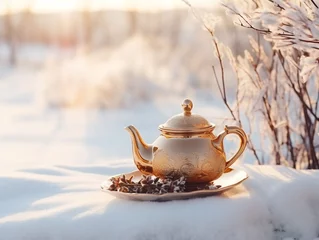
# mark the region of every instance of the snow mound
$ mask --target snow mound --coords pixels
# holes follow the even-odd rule
[[[99,191],[99,184],[112,174],[128,171],[127,165],[134,169],[130,160],[125,161],[121,160],[94,166],[90,165],[74,166],[61,165],[44,169],[32,169],[1,175],[0,200],[0,233],[6,240],[17,239],[91,239],[122,239],[126,240],[139,239],[186,239],[190,240],[225,239],[243,240],[296,239],[310,240],[318,237],[319,229],[318,220],[319,202],[318,185],[319,171],[296,171],[286,167],[245,165],[237,167],[248,172],[250,178],[240,185],[219,196],[190,200],[159,203],[153,202],[135,202],[116,199],[105,193]]]

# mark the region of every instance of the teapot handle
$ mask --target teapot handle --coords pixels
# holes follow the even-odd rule
[[[225,125],[224,131],[218,135],[216,139],[213,141],[215,146],[224,152],[223,141],[225,136],[229,134],[235,134],[239,136],[240,140],[240,146],[238,150],[226,163],[225,169],[229,168],[240,156],[243,152],[247,144],[247,137],[244,131],[240,128],[236,126],[229,126]]]

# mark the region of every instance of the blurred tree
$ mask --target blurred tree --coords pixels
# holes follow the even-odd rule
[[[137,29],[137,10],[134,8],[132,8],[127,10],[128,18],[128,22],[129,22],[128,26],[129,26],[128,32],[128,36],[134,35],[136,33]],[[129,3],[128,4],[129,0],[126,0],[124,4],[127,6],[131,5]]]
[[[171,22],[170,28],[171,32],[171,36],[172,48],[174,49],[177,45],[179,41],[179,37],[181,29],[182,16],[181,15],[179,11],[176,11],[172,12],[173,16],[172,15],[173,20]]]
[[[134,35],[136,33],[137,29],[137,15],[136,10],[132,9],[134,10],[130,10],[128,11],[129,19],[129,35]]]
[[[32,19],[33,15],[32,8],[34,6],[35,0],[30,0],[26,2],[26,4],[21,13],[21,18],[19,22],[17,34],[18,34],[18,40],[22,40],[25,42],[29,42],[31,41],[31,37],[33,34],[33,28],[25,26],[32,26]]]
[[[83,44],[86,52],[90,52],[91,51],[92,39],[92,19],[90,5],[90,0],[85,0],[83,1],[82,2],[82,7],[81,14],[83,35]]]
[[[4,16],[4,20],[5,36],[6,42],[8,46],[9,50],[9,62],[12,66],[16,65],[16,39],[14,25],[13,19],[13,15],[11,9],[10,0],[6,0],[5,2],[6,6],[6,10]]]
[[[18,14],[13,13],[11,8],[11,4],[10,0],[6,0],[6,11],[4,17],[5,38],[9,49],[9,58],[8,60],[10,65],[15,66],[17,62],[17,49],[20,41],[24,41],[28,42],[30,35],[30,28],[26,27],[31,25],[32,13],[32,7],[34,4],[35,0],[31,0],[27,1],[25,5],[19,19]]]

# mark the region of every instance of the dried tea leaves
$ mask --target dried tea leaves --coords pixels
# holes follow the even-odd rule
[[[137,183],[132,180],[133,176],[127,179],[124,175],[120,177],[114,177],[110,179],[111,183],[108,190],[112,191],[116,191],[128,193],[136,193],[157,194],[174,193],[185,192],[189,192],[199,190],[208,190],[217,189],[221,187],[220,185],[214,185],[211,183],[207,184],[187,184],[185,177],[181,177],[177,179],[169,179],[171,178],[162,179],[149,175],[143,175],[141,179]]]

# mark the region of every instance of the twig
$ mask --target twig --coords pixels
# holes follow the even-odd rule
[[[311,1],[316,8],[318,8],[318,5],[314,2],[316,1],[312,0]]]
[[[223,6],[229,10],[234,14],[240,17],[238,20],[240,21],[240,24],[239,25],[246,28],[250,28],[256,31],[258,31],[264,33],[270,33],[270,31],[268,28],[267,30],[263,29],[258,29],[254,27],[251,23],[239,13],[237,12],[236,11],[225,4],[222,4],[222,6]],[[241,19],[249,26],[246,26],[242,23],[240,19]]]
[[[274,0],[267,0],[272,3],[276,6],[282,10],[284,10],[286,9],[279,4],[274,2]]]
[[[216,67],[212,66],[213,71],[215,80],[217,84],[219,91],[223,100],[225,101],[225,98],[221,89],[221,87],[218,79],[217,76],[215,69],[215,68]]]
[[[216,49],[219,62],[221,70],[223,91],[224,97],[226,102],[227,102],[227,98],[226,93],[225,83],[224,68],[223,63],[220,52],[218,43],[217,42],[212,32],[210,32],[213,38],[214,46],[215,44],[215,49]]]
[[[296,94],[298,98],[299,98],[301,102],[308,110],[317,121],[319,121],[319,116],[316,115],[316,114],[311,107],[306,104],[300,91],[298,91],[296,87],[291,78],[291,77],[287,71],[286,68],[283,63],[284,58],[283,57],[280,51],[279,52],[279,57],[281,60],[280,62],[283,69],[287,78],[288,79],[290,84],[289,85],[293,90]]]

